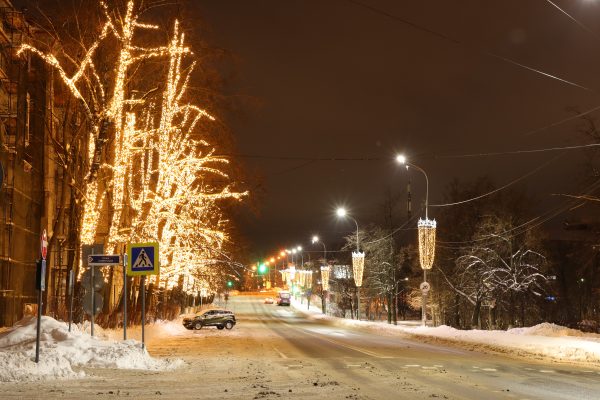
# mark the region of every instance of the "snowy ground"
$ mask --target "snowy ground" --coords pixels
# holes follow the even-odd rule
[[[367,329],[384,334],[391,334],[406,333],[426,340],[430,343],[449,343],[472,350],[489,351],[511,355],[520,356],[529,355],[541,360],[574,362],[600,366],[600,334],[586,333],[576,330],[549,323],[544,323],[531,327],[511,329],[507,331],[495,330],[458,330],[449,326],[427,327],[420,326],[420,321],[399,321],[397,326],[381,322],[360,321],[356,320],[332,317],[323,315],[318,304],[311,303],[311,307],[308,311],[306,301],[302,303],[293,299],[292,306],[299,311],[314,319],[322,320],[343,327],[351,327]]]
[[[88,323],[83,326],[72,325],[72,331],[68,332],[68,324],[44,315],[41,326],[39,363],[35,364],[36,340],[36,318],[29,317],[18,322],[15,326],[0,333],[0,372],[0,382],[45,380],[61,378],[83,378],[86,374],[82,368],[104,368],[153,370],[157,371],[173,369],[183,364],[182,360],[163,360],[152,358],[147,351],[142,349],[140,342],[134,339],[125,341],[109,339],[118,333],[114,331],[104,331],[99,327],[95,326],[95,337],[90,336]],[[168,331],[171,324],[157,324],[156,329],[149,329],[150,335]]]

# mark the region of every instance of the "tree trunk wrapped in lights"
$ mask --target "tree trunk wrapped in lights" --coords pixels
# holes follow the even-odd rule
[[[321,266],[321,276],[322,290],[324,291],[328,291],[329,289],[329,285],[330,267],[328,266]]]
[[[436,228],[436,221],[427,219],[419,219],[418,226],[418,235],[420,264],[422,269],[427,270],[431,269],[433,265],[435,254]]]
[[[365,253],[358,251],[352,253],[352,260],[354,280],[356,286],[360,287],[362,286],[364,267],[364,263]]]

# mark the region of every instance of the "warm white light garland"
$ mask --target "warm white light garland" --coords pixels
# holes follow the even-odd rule
[[[321,266],[321,276],[322,290],[324,291],[328,291],[329,289],[329,285],[330,267],[328,266]]]
[[[361,287],[363,279],[364,263],[365,253],[357,251],[358,252],[352,252],[352,260],[354,279],[356,287]]]
[[[148,47],[137,45],[136,33],[140,30],[159,30],[158,26],[139,22],[134,10],[135,0],[129,0],[125,13],[111,13],[107,5],[102,3],[106,20],[95,42],[90,45],[73,75],[69,76],[55,55],[45,53],[29,45],[23,45],[18,52],[30,52],[38,56],[59,72],[59,76],[72,95],[82,102],[92,128],[88,148],[90,160],[94,157],[96,143],[104,120],[110,120],[114,137],[99,168],[99,180],[88,174],[81,234],[82,242],[89,245],[101,239],[114,251],[119,251],[127,242],[144,241],[159,241],[161,250],[161,275],[155,278],[161,286],[174,287],[182,274],[190,278],[188,287],[207,287],[208,278],[201,278],[198,283],[190,275],[195,271],[203,271],[198,276],[217,274],[217,264],[212,261],[228,240],[227,231],[230,224],[219,208],[218,202],[225,199],[240,199],[248,193],[236,191],[230,184],[214,184],[214,176],[227,183],[231,178],[222,170],[229,162],[226,158],[215,156],[216,150],[203,140],[196,140],[191,137],[202,118],[213,119],[205,110],[183,101],[194,65],[184,65],[184,57],[191,54],[176,21],[168,46]],[[145,78],[165,80],[157,85],[165,88],[158,101],[129,97],[127,93],[135,93],[135,82],[126,81],[133,67],[138,69],[141,62],[162,57],[170,67],[165,77]],[[114,35],[118,43],[118,56],[114,61],[114,75],[112,81],[102,82],[95,70],[95,59],[109,34]],[[121,14],[124,18],[114,19],[113,15]]]
[[[427,219],[419,219],[418,224],[418,236],[419,250],[420,264],[422,269],[427,270],[431,269],[433,265],[435,255],[436,233],[436,221]]]

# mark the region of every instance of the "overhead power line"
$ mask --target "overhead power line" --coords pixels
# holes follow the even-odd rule
[[[561,146],[533,149],[520,149],[498,152],[485,152],[457,154],[443,154],[433,155],[434,158],[471,158],[495,156],[506,155],[525,155],[538,153],[575,150],[600,147],[600,143],[592,143],[590,144]],[[392,161],[393,157],[334,157],[336,156],[328,157],[294,156],[277,156],[254,154],[224,154],[217,157],[230,157],[241,158],[278,160],[295,161],[304,161],[308,163],[323,161],[331,162],[346,161]],[[300,167],[304,166],[303,163]]]
[[[560,7],[555,3],[549,0],[544,0],[548,3],[557,9],[563,14],[576,24],[581,28],[593,36],[595,39],[600,40],[600,36],[595,32],[582,23],[563,9]]]
[[[425,32],[438,38],[444,40],[471,50],[481,55],[495,59],[529,71],[537,74],[566,84],[587,91],[596,93],[596,91],[585,86],[538,69],[516,61],[504,56],[482,49],[475,47],[474,45],[468,44],[450,36],[426,27],[371,5],[357,0],[345,0],[351,3],[371,11],[377,14],[382,15],[420,31]]]

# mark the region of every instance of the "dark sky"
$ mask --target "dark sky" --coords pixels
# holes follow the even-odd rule
[[[266,192],[261,198],[260,216],[245,215],[240,224],[259,254],[298,243],[308,248],[311,235],[318,232],[331,244],[354,229],[350,223],[336,223],[333,209],[343,203],[361,224],[377,221],[387,187],[402,194],[408,176],[392,162],[396,152],[402,152],[428,172],[430,183],[430,204],[441,203],[443,190],[453,177],[468,180],[489,173],[499,187],[534,169],[554,157],[557,153],[459,158],[442,157],[448,155],[541,148],[586,143],[586,139],[576,132],[576,120],[528,135],[530,131],[544,127],[573,115],[566,108],[574,106],[583,111],[600,105],[600,0],[554,0],[595,33],[587,32],[545,0],[461,1],[421,1],[359,0],[397,18],[386,16],[346,0],[193,0],[193,5],[210,31],[208,41],[233,53],[239,60],[236,79],[225,88],[228,96],[246,96],[262,103],[247,119],[234,114],[222,116],[234,130],[239,154],[293,159],[239,158],[249,169],[264,174]],[[556,192],[574,192],[581,182],[582,151],[560,158],[520,185],[538,195],[544,208],[557,202]],[[536,73],[489,55],[490,52],[590,88],[585,90]],[[421,174],[412,171],[414,210],[423,199],[425,188]],[[313,161],[292,158],[379,158],[371,161]],[[452,38],[455,42],[402,23],[400,18]]]

